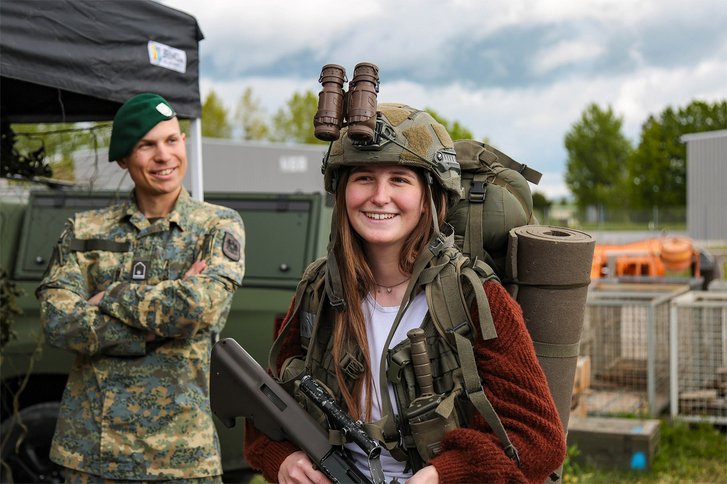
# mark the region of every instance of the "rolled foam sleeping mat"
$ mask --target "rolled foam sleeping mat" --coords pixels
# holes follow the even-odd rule
[[[506,262],[506,277],[512,285],[511,292],[522,308],[526,324],[534,342],[539,361],[545,373],[564,428],[567,430],[573,385],[583,324],[595,239],[587,233],[567,228],[542,225],[526,225],[510,230]]]

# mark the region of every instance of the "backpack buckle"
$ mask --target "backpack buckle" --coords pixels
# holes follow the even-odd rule
[[[339,365],[343,372],[351,379],[356,380],[360,377],[364,370],[364,366],[353,356],[347,352],[342,359]]]
[[[521,463],[520,456],[519,458],[519,453],[515,447],[515,446],[511,444],[504,449],[506,455],[512,460],[516,462],[518,467],[520,467]]]
[[[485,199],[487,188],[487,183],[483,181],[473,181],[470,188],[468,200],[469,198],[470,203],[483,203]]]
[[[338,312],[342,312],[345,311],[346,307],[346,302],[341,298],[329,298],[329,303],[332,307],[332,308]]]

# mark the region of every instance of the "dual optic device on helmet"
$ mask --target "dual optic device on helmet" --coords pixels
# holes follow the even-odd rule
[[[348,136],[352,139],[364,143],[369,142],[373,139],[376,123],[377,97],[379,89],[378,67],[374,64],[362,62],[355,66],[353,79],[349,82],[349,89],[347,93],[344,89],[344,83],[347,82],[345,69],[341,66],[336,64],[327,64],[322,69],[319,81],[323,87],[319,94],[318,109],[314,118],[315,137],[324,141],[333,141],[338,139],[342,126],[348,126]]]
[[[426,112],[398,103],[376,103],[379,85],[378,68],[371,63],[358,63],[347,94],[343,89],[345,70],[337,64],[328,64],[323,67],[320,78],[324,88],[319,95],[318,109],[314,118],[315,134],[317,138],[332,142],[323,158],[322,170],[325,190],[334,194],[337,186],[339,169],[345,166],[358,166],[376,164],[393,164],[421,168],[430,182],[435,181],[447,192],[450,205],[456,204],[461,196],[460,166],[456,158],[453,142],[445,127]]]

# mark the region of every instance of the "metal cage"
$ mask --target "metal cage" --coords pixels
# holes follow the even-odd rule
[[[617,283],[602,283],[591,286],[588,296],[580,355],[591,356],[591,391],[586,399],[587,413],[595,415],[631,414],[657,416],[668,407],[670,395],[669,322],[669,303],[675,297],[688,291],[689,284]]]
[[[691,421],[701,421],[719,424],[727,424],[727,292],[715,291],[692,291],[675,298],[671,303],[670,327],[671,337],[671,417]]]

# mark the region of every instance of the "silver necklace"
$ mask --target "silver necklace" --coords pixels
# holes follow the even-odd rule
[[[410,280],[411,276],[410,276],[398,283],[390,286],[386,286],[378,283],[379,282],[374,281],[376,286],[382,288],[386,290],[387,294],[391,294],[391,293],[394,288],[399,286]]]

